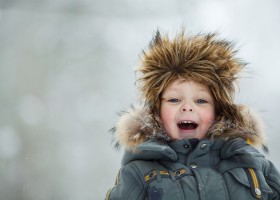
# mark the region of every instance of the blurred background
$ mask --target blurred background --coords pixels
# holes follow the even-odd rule
[[[280,61],[279,57],[280,47],[280,1],[244,0],[229,1],[215,0],[122,0],[118,1],[108,0],[0,0],[0,200],[79,200],[104,199],[107,190],[114,185],[115,177],[120,166],[122,151],[114,150],[109,129],[113,127],[118,118],[118,113],[137,101],[136,89],[134,85],[135,77],[133,68],[139,64],[139,55],[147,46],[157,28],[173,35],[184,25],[188,34],[195,34],[201,32],[219,32],[221,37],[237,42],[236,48],[240,48],[239,57],[250,63],[240,82],[240,90],[237,94],[236,101],[250,106],[260,113],[265,122],[270,152],[267,156],[280,168],[279,152],[280,126],[279,120],[280,107],[279,103],[280,95]]]

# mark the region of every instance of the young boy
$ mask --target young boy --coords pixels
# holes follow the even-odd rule
[[[280,174],[271,162],[265,159],[253,146],[261,146],[266,150],[265,141],[261,125],[261,121],[253,112],[243,105],[236,105],[233,100],[234,96],[234,83],[245,64],[235,57],[236,52],[228,41],[217,39],[215,34],[187,36],[183,33],[179,34],[172,40],[158,32],[147,50],[143,53],[141,65],[138,70],[140,74],[138,81],[143,106],[139,108],[133,108],[122,115],[116,126],[115,132],[117,144],[124,146],[125,150],[121,168],[114,187],[107,192],[106,199],[115,200],[206,200],[221,200],[280,199]]]

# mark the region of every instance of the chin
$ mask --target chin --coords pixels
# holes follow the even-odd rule
[[[192,133],[188,132],[182,132],[184,133],[180,133],[178,137],[180,139],[188,139],[195,138],[199,138],[199,135],[193,132]]]

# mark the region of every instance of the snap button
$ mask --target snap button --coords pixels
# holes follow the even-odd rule
[[[181,171],[175,171],[175,175],[178,176],[182,175],[181,174]]]
[[[149,176],[150,178],[154,178],[152,177],[156,176],[156,172],[154,171],[150,173]]]
[[[197,163],[193,162],[191,164],[190,162],[190,167],[194,169],[195,168],[197,168]]]
[[[257,195],[261,195],[262,194],[260,189],[259,188],[255,188],[255,192]]]
[[[207,148],[207,143],[206,145],[205,143],[201,145],[200,148],[201,149],[203,150]]]

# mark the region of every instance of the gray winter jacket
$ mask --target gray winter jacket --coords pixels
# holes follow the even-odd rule
[[[113,200],[184,200],[188,199],[195,200],[221,200],[280,199],[280,176],[279,172],[271,162],[265,159],[263,155],[252,146],[247,143],[244,139],[249,137],[240,137],[240,133],[236,133],[236,138],[232,137],[235,131],[229,130],[234,128],[236,132],[245,131],[243,126],[241,129],[235,126],[225,126],[222,133],[224,137],[208,138],[200,140],[196,139],[186,139],[168,142],[164,141],[161,136],[156,134],[156,131],[145,140],[140,139],[142,134],[148,135],[147,131],[153,131],[152,128],[147,128],[147,117],[140,110],[133,110],[122,117],[119,124],[117,124],[117,136],[118,142],[126,147],[122,163],[122,167],[117,177],[116,185],[107,192],[106,199]],[[253,130],[246,130],[252,134],[256,133],[255,137],[262,138],[260,131],[255,125]],[[255,117],[252,122],[257,123]],[[228,135],[227,139],[224,134]],[[218,130],[211,130],[214,132]]]

